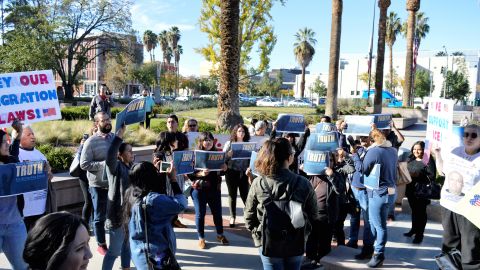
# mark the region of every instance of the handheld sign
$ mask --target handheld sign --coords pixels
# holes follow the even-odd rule
[[[14,196],[20,194],[47,189],[47,170],[45,161],[29,161],[31,162],[26,162],[11,164],[0,165],[0,197]]]
[[[250,159],[251,155],[251,152],[256,150],[257,143],[253,142],[248,142],[246,143],[233,143],[231,144],[232,154],[232,160],[245,159]]]
[[[10,127],[12,122],[17,118],[26,124],[37,122],[61,119],[61,114],[54,77],[51,70],[43,70],[41,71],[36,71],[0,74],[0,128]]]
[[[305,129],[305,120],[303,115],[299,114],[279,114],[277,119],[276,122],[276,131],[278,132],[303,134]]]
[[[308,139],[306,145],[305,149],[307,150],[324,151],[332,151],[330,152],[336,151],[336,150],[339,146],[338,140],[338,136],[337,132],[328,132],[326,133],[312,133]]]
[[[320,175],[324,173],[325,169],[329,166],[330,158],[330,152],[326,151],[305,150],[304,156],[303,171],[308,175]]]
[[[380,172],[381,166],[380,164],[375,164],[371,171],[369,175],[364,175],[364,186],[370,189],[379,189]]]
[[[258,153],[254,151],[252,151],[251,154],[249,166],[251,170],[252,174],[256,175],[257,176],[260,174],[256,171],[255,164],[256,158],[257,160]]]
[[[315,126],[315,133],[323,133],[337,131],[336,126],[334,124],[330,123],[317,123]]]
[[[164,162],[162,161],[160,165],[160,172],[166,172],[170,169],[171,165],[171,163],[169,162]]]
[[[207,169],[211,171],[220,171],[225,163],[225,152],[213,151],[195,150],[195,169]]]
[[[374,122],[374,116],[368,115],[347,115],[344,120],[347,124],[347,128],[343,131],[345,135],[346,134],[356,136],[354,135],[363,136],[369,136],[370,132],[372,129],[372,125]]]
[[[390,124],[392,120],[392,115],[390,114],[373,114],[372,116],[374,117],[373,121],[378,129],[390,129]]]
[[[144,121],[146,116],[146,99],[144,98],[139,98],[134,100],[133,100],[125,107],[126,108],[116,115],[116,130],[119,130],[123,124],[127,125]]]
[[[174,151],[173,154],[173,163],[175,168],[178,175],[185,174],[189,174],[194,172],[194,151]]]

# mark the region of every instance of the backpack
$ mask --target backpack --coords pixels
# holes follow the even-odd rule
[[[265,210],[262,225],[262,255],[269,257],[290,257],[303,255],[305,251],[305,224],[299,228],[295,228],[292,224],[290,213],[293,210],[290,203],[292,195],[288,196],[288,200],[274,201],[271,190],[266,180],[262,178],[263,181],[267,187],[268,197],[263,203]],[[296,185],[299,181],[296,178],[291,190],[295,190]]]

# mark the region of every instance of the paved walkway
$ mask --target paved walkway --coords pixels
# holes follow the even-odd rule
[[[183,269],[187,270],[200,269],[262,269],[257,249],[253,247],[253,243],[248,232],[244,227],[243,220],[243,203],[238,198],[237,221],[237,228],[228,228],[228,214],[227,189],[224,181],[222,187],[222,200],[225,231],[225,236],[230,240],[230,245],[224,246],[215,241],[215,233],[211,216],[207,216],[206,236],[207,248],[201,251],[197,246],[198,241],[194,223],[193,205],[190,198],[189,203],[190,210],[181,216],[182,222],[188,225],[188,229],[176,229],[177,239],[177,257]],[[410,225],[410,216],[402,213],[397,213],[397,220],[388,224],[389,239],[386,250],[386,257],[402,264],[393,264],[385,266],[386,269],[437,269],[433,257],[440,252],[442,228],[441,224],[429,221],[426,229],[424,241],[421,245],[410,244],[412,239],[401,235],[408,230]],[[409,149],[414,142],[421,139],[425,133],[425,125],[416,125],[412,129],[403,131],[406,140],[403,146]],[[343,269],[366,269],[366,265],[357,263],[348,256],[359,251],[342,252],[336,260],[342,259]],[[92,236],[90,243],[93,254],[88,269],[101,269],[103,257],[96,252],[95,241]],[[11,269],[4,255],[0,253],[0,270]],[[346,234],[348,237],[349,224],[348,219],[345,223]],[[119,259],[113,269],[119,269]]]

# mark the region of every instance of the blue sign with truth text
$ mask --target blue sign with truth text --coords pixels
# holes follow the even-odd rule
[[[19,163],[0,165],[0,197],[12,196],[24,193],[47,189],[47,170],[45,161],[31,161]]]

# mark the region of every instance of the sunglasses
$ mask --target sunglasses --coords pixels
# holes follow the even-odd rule
[[[198,125],[194,124],[192,125],[187,125],[190,127],[196,127]]]
[[[475,139],[479,136],[478,135],[477,133],[473,133],[465,132],[463,135],[464,138],[468,138],[469,137],[473,139]]]

